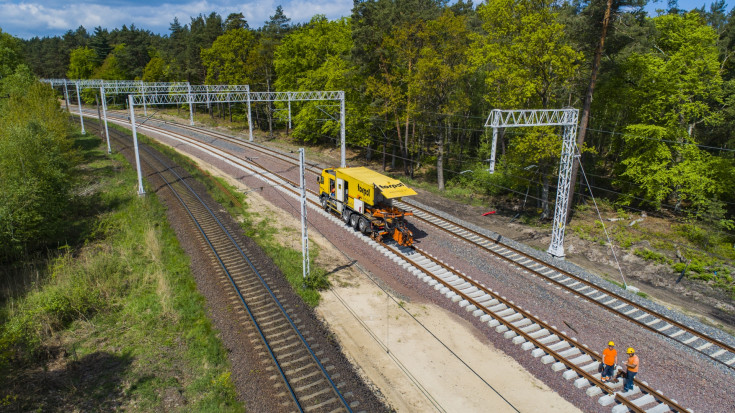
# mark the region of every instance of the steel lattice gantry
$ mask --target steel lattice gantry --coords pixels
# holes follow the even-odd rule
[[[185,101],[177,102],[172,103],[187,103],[189,107],[190,121],[190,125],[194,125],[193,108],[193,103],[206,103],[208,107],[214,100],[208,98],[212,93],[233,92],[246,93],[250,90],[248,85],[191,85],[187,82],[185,83],[151,83],[140,85],[132,84],[128,85],[124,84],[112,84],[114,85],[103,84],[100,88],[103,104],[104,120],[108,143],[108,152],[110,151],[109,140],[109,135],[107,131],[106,100],[106,94],[108,90],[117,93],[139,94],[142,98],[142,103],[144,110],[144,115],[147,116],[146,97],[155,96],[166,96],[169,94],[175,94],[185,96],[199,94],[206,97],[199,102],[192,98]]]
[[[69,105],[67,85],[74,85],[77,91],[78,106],[82,132],[85,134],[79,90],[100,88],[100,93],[104,118],[105,131],[107,139],[108,153],[111,152],[108,127],[106,99],[107,94],[139,94],[144,97],[148,94],[166,94],[175,93],[179,94],[200,93],[205,97],[212,93],[225,92],[249,92],[249,85],[191,85],[187,82],[150,82],[123,80],[111,80],[89,79],[74,80],[64,79],[42,79],[41,81],[48,83],[53,87],[63,85],[64,87],[67,110]],[[181,103],[189,103],[190,125],[194,124],[192,103],[196,103],[193,98],[191,102],[187,101]],[[204,98],[200,103],[210,104],[213,100]],[[147,116],[146,100],[143,101],[144,114]]]
[[[336,100],[340,101],[341,115],[340,121],[341,149],[341,167],[346,167],[345,134],[345,96],[344,91],[312,91],[290,92],[256,92],[232,90],[234,91],[176,93],[141,95],[129,95],[130,118],[133,134],[139,182],[138,194],[144,194],[141,171],[139,166],[137,134],[134,109],[135,105],[158,104],[160,105],[186,103],[190,105],[197,103],[224,103],[247,102],[248,110],[249,140],[253,142],[253,135],[251,111],[251,102],[263,102],[286,101],[299,101]]]
[[[564,237],[567,212],[567,207],[569,200],[571,177],[576,140],[579,109],[526,110],[502,110],[496,109],[491,112],[484,126],[493,128],[493,136],[489,172],[494,173],[497,132],[499,128],[518,127],[563,126],[563,134],[562,151],[560,161],[557,193],[551,241],[547,252],[553,256],[560,258],[564,258]]]
[[[102,106],[105,116],[105,128],[107,132],[106,101],[106,92],[114,94],[127,93],[159,93],[184,92],[190,90],[191,87],[188,82],[149,82],[125,80],[80,79],[41,79],[42,82],[49,83],[52,87],[63,86],[67,111],[69,110],[69,102],[68,85],[74,85],[76,93],[82,133],[86,134],[82,112],[80,91],[86,89],[100,89]],[[109,141],[108,137],[108,153],[110,152]]]

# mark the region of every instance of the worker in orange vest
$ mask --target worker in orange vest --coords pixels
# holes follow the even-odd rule
[[[606,382],[611,380],[613,376],[617,362],[617,351],[615,348],[615,343],[609,340],[608,347],[603,350],[602,355],[602,359],[603,369],[601,374],[601,378],[602,382]]]
[[[635,354],[635,350],[631,347],[629,347],[626,352],[628,355],[628,360],[626,364],[627,369],[625,378],[624,389],[622,389],[626,392],[632,390],[634,385],[634,378],[637,374],[639,370],[639,357]]]

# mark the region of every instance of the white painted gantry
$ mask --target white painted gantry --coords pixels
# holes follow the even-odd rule
[[[208,92],[199,92],[138,95],[128,95],[129,107],[135,150],[139,184],[138,194],[145,194],[143,187],[142,178],[139,163],[137,134],[134,111],[135,105],[156,104],[161,105],[187,103],[191,106],[195,103],[224,103],[247,102],[248,112],[249,140],[253,142],[253,134],[251,110],[251,102],[296,101],[331,100],[340,100],[341,114],[341,167],[346,167],[345,140],[345,96],[344,91],[313,91],[291,92],[253,92],[247,91],[224,91],[212,93]]]
[[[493,136],[489,172],[494,172],[498,128],[518,127],[563,126],[563,132],[562,151],[560,161],[556,201],[552,233],[551,242],[547,252],[554,257],[561,258],[565,257],[564,248],[564,237],[567,212],[567,205],[569,201],[572,168],[575,150],[579,109],[525,110],[502,110],[496,109],[491,112],[484,126],[493,128]]]

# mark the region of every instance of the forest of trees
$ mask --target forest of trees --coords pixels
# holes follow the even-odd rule
[[[347,141],[367,157],[412,177],[417,173],[436,181],[440,189],[461,183],[486,194],[531,199],[542,217],[549,215],[561,149],[560,131],[553,128],[511,129],[501,134],[495,175],[486,173],[491,137],[483,124],[491,109],[579,108],[582,116],[578,137],[582,166],[595,194],[624,207],[701,219],[725,231],[734,229],[735,199],[735,66],[735,13],[727,12],[724,0],[715,1],[708,10],[681,11],[674,0],[654,18],[643,10],[647,0],[491,0],[475,6],[471,1],[421,0],[355,0],[351,17],[333,21],[317,14],[307,24],[292,24],[280,6],[260,28],[253,28],[240,13],[199,15],[184,24],[175,18],[166,36],[132,26],[113,30],[97,27],[90,33],[83,26],[60,37],[33,38],[22,42],[22,55],[36,76],[47,78],[141,79],[147,81],[188,81],[194,84],[249,84],[252,90],[345,90],[347,98]],[[308,143],[334,145],[339,129],[337,109],[322,103],[299,103],[295,108],[293,138]],[[265,118],[282,119],[284,113],[266,105],[260,108]],[[581,177],[576,182],[577,202],[589,194]]]

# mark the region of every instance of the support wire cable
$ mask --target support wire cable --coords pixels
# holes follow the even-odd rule
[[[663,139],[657,139],[643,136],[620,132],[608,131],[604,130],[594,129],[588,127],[586,130],[595,132],[604,133],[615,135],[630,136],[630,137],[658,142],[668,143],[676,145],[692,145],[700,148],[728,152],[735,152],[735,149],[722,148],[718,147],[714,147],[706,145],[701,144],[697,144],[693,142],[680,142]]]
[[[669,243],[688,249],[693,250],[700,251],[710,256],[721,259],[724,261],[728,261],[729,259],[699,248],[679,243],[678,242],[669,240]],[[666,219],[663,215],[657,214],[653,211],[648,211],[630,206],[626,205],[618,205],[624,209],[641,213],[645,212],[650,216],[655,218]],[[488,183],[493,186],[526,197],[525,193],[500,185],[492,183]],[[574,194],[588,199],[593,199],[589,194],[581,192],[574,192]],[[645,235],[653,235],[632,226],[631,229]],[[529,181],[529,178],[520,177],[502,172],[505,175]],[[544,201],[540,198],[532,195],[527,195],[528,198],[538,201]],[[459,174],[459,172],[449,169],[445,169],[445,172]],[[556,190],[557,189],[555,184],[552,182],[548,188]],[[396,155],[396,159],[407,160],[406,158]],[[356,145],[352,145],[352,147],[367,148],[367,147]],[[674,207],[663,205],[670,209]],[[324,137],[329,138],[329,136],[323,135],[321,136]],[[609,191],[603,188],[598,188],[602,190]],[[591,188],[597,188],[599,187],[591,186]],[[548,202],[553,203],[551,199]]]
[[[581,162],[577,162],[584,178],[584,180],[588,187],[589,192],[594,204],[601,224],[611,250],[619,272],[621,276],[626,290],[627,290],[628,286],[626,280],[614,249],[614,245],[611,240],[606,228],[595,199],[591,189],[586,175],[583,166]],[[575,157],[581,157],[581,152],[575,143],[574,147],[577,154]]]

